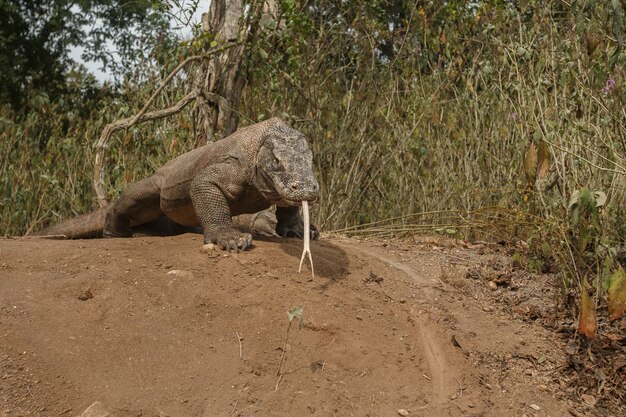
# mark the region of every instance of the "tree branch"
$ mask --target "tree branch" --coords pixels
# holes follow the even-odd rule
[[[99,205],[102,209],[107,206],[106,194],[104,190],[104,178],[105,174],[104,167],[104,154],[111,136],[116,132],[123,129],[128,129],[136,124],[168,117],[179,112],[192,101],[201,95],[210,101],[222,103],[225,99],[216,95],[207,95],[196,89],[189,93],[174,105],[165,109],[153,111],[148,113],[146,112],[156,98],[179,71],[192,62],[204,59],[210,56],[224,51],[234,47],[240,44],[240,42],[232,42],[202,54],[192,56],[187,58],[183,61],[169,74],[136,115],[107,124],[104,128],[96,144],[96,152],[94,164],[93,184],[98,200]]]
[[[232,48],[240,44],[239,42],[232,42],[218,48],[211,50],[204,54],[196,55],[187,58],[178,65],[166,78],[145,104],[144,106],[137,114],[134,121],[131,126],[135,124],[139,117],[144,114],[152,103],[165,87],[173,78],[177,73],[190,63],[195,61],[200,60]]]
[[[135,116],[116,121],[106,125],[96,145],[96,151],[94,167],[93,183],[100,207],[104,208],[108,205],[104,188],[104,154],[109,140],[113,133],[123,129],[127,129],[137,123],[160,119],[175,114],[179,112],[200,94],[195,90],[189,93],[174,105],[168,108],[154,111],[139,116]]]

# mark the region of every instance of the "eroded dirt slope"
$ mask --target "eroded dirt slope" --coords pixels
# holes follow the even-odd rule
[[[455,264],[467,264],[476,251],[458,248],[444,253],[432,246],[330,238],[311,243],[317,276],[297,272],[301,241],[267,238],[255,241],[253,250],[240,254],[202,253],[199,236],[185,235],[175,237],[74,241],[0,239],[0,416],[78,416],[93,402],[100,401],[116,416],[390,416],[407,409],[411,416],[563,416],[581,412],[581,405],[565,398],[558,384],[558,370],[565,363],[559,339],[539,325],[515,319],[491,305],[473,281],[454,286]],[[302,306],[304,327],[291,326],[281,377],[277,374],[288,328],[287,310]]]

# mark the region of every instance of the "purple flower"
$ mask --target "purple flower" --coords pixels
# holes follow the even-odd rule
[[[511,116],[513,120],[517,120],[518,118],[518,113],[514,111],[514,112],[511,113]]]
[[[615,79],[613,78],[609,78],[606,82],[604,87],[603,87],[601,91],[605,94],[608,94],[615,89],[615,84],[616,86]]]

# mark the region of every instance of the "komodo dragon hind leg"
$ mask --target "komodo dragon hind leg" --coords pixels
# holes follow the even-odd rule
[[[160,207],[160,188],[156,183],[154,177],[150,177],[141,181],[129,185],[122,193],[115,203],[111,206],[107,212],[103,233],[103,237],[128,237],[132,236],[132,232],[131,227],[145,224],[158,219],[164,215]]]
[[[304,225],[299,206],[294,206],[292,207],[277,207],[276,214],[277,219],[276,232],[280,237],[294,237],[302,239],[304,235]],[[319,231],[312,223],[310,226],[310,239],[315,240],[319,240]]]

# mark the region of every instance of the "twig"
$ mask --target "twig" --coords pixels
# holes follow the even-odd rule
[[[233,415],[235,411],[238,404],[238,400],[236,400],[234,405],[233,408],[229,414],[229,415]]]
[[[286,354],[290,328],[292,323],[292,321],[290,320],[287,328],[286,335],[283,347],[283,351],[282,353],[280,362],[279,367],[277,372],[277,376],[280,376],[282,379],[282,368],[283,364]]]
[[[283,376],[282,374],[280,375],[275,387],[275,391],[277,391],[279,384],[281,381]]]
[[[455,379],[459,385],[459,394],[457,398],[455,399],[460,399],[462,397],[463,393],[463,388],[461,383],[457,377],[455,377]]]
[[[296,90],[313,108],[316,113],[318,109],[318,105],[309,97],[300,84],[299,84],[292,78],[290,74],[279,68],[276,68],[280,73]]]
[[[108,140],[116,131],[129,128],[136,122],[134,117],[129,117],[106,125],[96,145],[96,151],[93,178],[93,183],[100,207],[104,209],[107,205],[106,195],[104,191],[104,155]],[[138,120],[141,122],[160,119],[179,112],[200,94],[199,90],[194,90],[181,99],[178,103],[168,108],[143,114]]]
[[[177,73],[190,63],[199,60],[207,58],[212,55],[219,53],[232,48],[240,43],[231,43],[218,48],[214,49],[204,54],[196,55],[189,57],[184,60],[173,70],[170,73],[161,84],[144,105],[142,109],[137,113],[131,123],[131,126],[135,124],[139,119],[147,110],[151,104]]]
[[[243,337],[240,336],[238,332],[236,332],[236,336],[238,340],[239,344],[240,359],[241,358],[243,358],[243,352],[242,343]]]
[[[621,170],[608,168],[600,166],[592,162],[581,155],[577,154],[574,152],[566,149],[554,143],[544,139],[546,143],[560,150],[561,151],[566,153],[584,162],[601,171],[614,173],[615,174],[626,175],[626,170]],[[619,164],[612,162],[617,166],[621,168]]]

